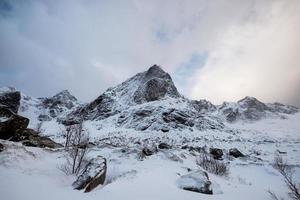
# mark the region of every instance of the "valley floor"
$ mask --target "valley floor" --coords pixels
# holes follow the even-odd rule
[[[272,119],[258,122],[254,124],[233,124],[231,128],[237,128],[238,132],[209,132],[167,133],[138,132],[125,130],[110,132],[101,131],[93,136],[97,145],[91,149],[90,157],[101,155],[107,158],[108,169],[105,187],[99,187],[89,193],[85,193],[73,189],[71,185],[76,176],[66,175],[60,170],[60,166],[65,162],[64,152],[62,149],[56,150],[41,149],[32,147],[25,147],[18,143],[0,140],[5,147],[4,151],[0,153],[0,190],[1,200],[51,200],[55,199],[90,200],[98,199],[117,200],[129,200],[139,199],[148,200],[160,199],[164,200],[189,199],[239,200],[256,199],[270,199],[268,189],[287,199],[287,189],[281,176],[271,165],[273,158],[280,151],[282,156],[291,164],[295,166],[295,180],[300,183],[300,127],[299,123],[300,115],[299,113],[286,120]],[[199,169],[195,161],[195,154],[181,148],[182,145],[217,147],[227,150],[235,146],[248,156],[244,158],[230,159],[225,157],[224,162],[229,162],[230,172],[227,178],[209,174],[210,179],[213,183],[214,195],[207,195],[183,190],[178,187],[177,181],[180,176],[188,173],[188,169],[194,170]],[[141,149],[134,144],[138,142],[149,143],[159,141],[167,142],[173,145],[172,149],[161,150],[157,153],[142,160],[138,159],[138,153]],[[92,124],[87,125],[89,129],[93,128]]]

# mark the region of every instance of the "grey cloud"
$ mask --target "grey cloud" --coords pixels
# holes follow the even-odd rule
[[[228,66],[232,64],[225,59],[228,51],[232,60],[239,56],[239,50],[244,51],[249,55],[249,45],[245,39],[236,40],[234,45],[230,44],[224,44],[224,40],[232,41],[226,36],[231,32],[248,35],[249,26],[257,27],[261,30],[269,28],[262,25],[273,15],[269,8],[282,9],[281,15],[290,12],[290,7],[281,1],[257,1],[253,0],[241,1],[206,1],[202,0],[176,1],[140,1],[135,0],[125,1],[47,1],[33,0],[24,2],[16,0],[14,1],[1,1],[0,10],[0,84],[14,86],[27,93],[34,96],[40,96],[51,95],[60,90],[67,88],[82,100],[87,101],[97,96],[107,88],[123,81],[138,72],[145,70],[154,63],[161,65],[175,77],[175,82],[184,95],[195,98],[207,98],[216,102],[220,100],[234,99],[245,93],[254,94],[251,88],[241,88],[239,93],[229,93],[217,84],[223,85],[232,68],[225,73],[220,80],[215,80],[214,76],[222,71],[222,62]],[[192,69],[184,66],[195,52],[202,54],[206,52],[209,56],[205,63],[195,63]],[[299,95],[292,96],[289,92],[286,98],[278,98],[276,91],[265,96],[261,93],[256,94],[266,100],[282,100],[289,103],[295,103]],[[254,55],[250,54],[245,60],[237,59],[241,69]],[[299,88],[290,85],[295,83],[284,83],[295,92]],[[203,84],[205,80],[215,88],[210,90]],[[287,57],[280,63],[284,66],[291,57]],[[283,52],[279,51],[275,54],[281,53],[288,54],[286,47]],[[290,38],[288,43],[297,42],[294,38]],[[297,1],[290,1],[292,5],[298,5]],[[238,80],[234,80],[232,84],[241,84]],[[287,20],[298,15],[293,16],[287,15]],[[299,65],[299,60],[295,59],[295,64]],[[192,73],[181,73],[185,71],[192,71]],[[250,74],[255,77],[255,71]],[[265,71],[271,70],[267,66]]]

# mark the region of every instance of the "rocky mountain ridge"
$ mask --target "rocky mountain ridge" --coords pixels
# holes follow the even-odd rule
[[[1,89],[0,104],[15,104],[19,101],[19,105],[15,106],[13,110],[19,109],[19,113],[23,114],[29,118],[36,118],[39,122],[55,120],[66,125],[83,121],[95,121],[100,123],[108,123],[112,126],[138,130],[153,130],[167,132],[174,129],[178,129],[203,130],[207,129],[216,130],[222,130],[226,129],[226,123],[232,123],[238,121],[253,122],[264,118],[273,117],[286,118],[287,115],[295,113],[299,111],[297,107],[275,103],[271,104],[262,102],[253,97],[246,97],[235,103],[224,102],[222,105],[214,105],[210,102],[206,100],[190,100],[180,95],[170,75],[164,71],[159,65],[154,65],[146,71],[138,74],[120,84],[107,90],[92,102],[85,104],[79,103],[77,99],[66,90],[57,94],[52,97],[35,99],[20,93],[21,98],[14,97],[13,99],[6,98],[8,93],[14,94],[19,93],[14,89]]]

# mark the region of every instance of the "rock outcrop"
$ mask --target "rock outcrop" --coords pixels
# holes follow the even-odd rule
[[[89,192],[99,185],[104,185],[104,184],[106,177],[106,169],[107,171],[106,159],[100,156],[97,157],[92,159],[91,159],[87,165],[86,166],[83,172],[79,176],[76,181],[72,184],[73,188],[78,190],[85,189],[85,192]]]
[[[14,113],[18,113],[19,106],[20,106],[21,95],[19,91],[14,91],[16,90],[12,89],[8,91],[6,91],[0,94],[0,105],[1,107],[5,107],[10,110]]]

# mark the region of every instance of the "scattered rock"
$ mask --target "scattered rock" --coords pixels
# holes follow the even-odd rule
[[[166,143],[160,143],[158,146],[159,149],[171,149],[171,145],[170,145]]]
[[[222,149],[216,148],[210,148],[210,153],[213,157],[215,159],[221,159],[223,155],[223,153]]]
[[[55,142],[49,138],[45,136],[40,136],[35,130],[31,129],[27,129],[22,133],[24,139],[26,140],[21,143],[26,146],[36,147],[45,148],[45,147],[50,148],[59,148],[64,146],[60,144]]]
[[[150,149],[146,147],[142,149],[142,153],[146,156],[150,156],[154,154],[156,151],[155,149]]]
[[[201,170],[197,170],[199,171],[192,172],[188,174],[181,176],[177,181],[178,187],[182,189],[190,191],[195,192],[206,194],[213,194],[213,191],[211,187],[211,181],[210,181],[207,173]]]
[[[236,148],[233,148],[229,149],[229,155],[230,155],[236,158],[240,157],[244,157],[245,155],[242,153]]]
[[[1,153],[4,149],[4,146],[1,142],[0,144],[0,151]]]
[[[39,115],[38,118],[39,121],[51,121],[51,117],[47,115]]]
[[[106,163],[106,159],[101,156],[98,156],[98,157],[91,159],[87,165],[86,166],[84,170],[74,183],[72,184],[73,188],[78,190],[85,189],[84,193],[85,192],[89,192],[95,188],[99,185],[103,185],[105,181],[106,177],[107,166]]]

